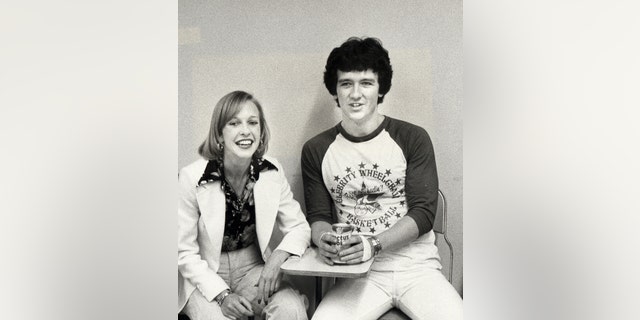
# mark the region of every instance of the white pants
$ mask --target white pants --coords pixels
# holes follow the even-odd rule
[[[352,279],[338,279],[335,285],[324,297],[313,316],[313,320],[360,319],[377,319],[391,308],[395,307],[401,310],[412,319],[454,320],[461,320],[463,312],[462,299],[450,283],[445,279],[440,270],[427,266],[420,266],[411,270],[403,271],[381,271],[371,270],[367,277]]]
[[[218,273],[230,287],[233,292],[246,298],[251,302],[253,310],[256,314],[256,320],[262,317],[266,319],[303,320],[307,319],[306,309],[308,305],[307,298],[291,288],[286,282],[282,283],[280,289],[269,298],[269,303],[263,309],[257,302],[257,284],[264,266],[264,263],[256,245],[234,251],[221,253],[220,264]],[[221,308],[215,301],[209,302],[196,288],[189,298],[182,312],[192,320],[229,319],[223,315]]]

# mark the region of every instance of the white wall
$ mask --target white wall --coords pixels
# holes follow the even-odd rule
[[[179,168],[198,158],[197,148],[207,133],[213,106],[224,94],[238,89],[250,92],[262,103],[272,132],[272,142],[268,153],[282,162],[296,199],[304,203],[300,167],[300,152],[303,143],[316,134],[336,124],[340,120],[339,112],[322,82],[324,64],[330,51],[351,36],[373,36],[380,39],[389,52],[394,72],[392,87],[380,109],[382,113],[420,125],[428,131],[434,143],[441,187],[447,197],[449,213],[448,229],[456,252],[454,264],[454,287],[462,293],[463,240],[462,233],[462,100],[463,95],[462,72],[462,1],[227,1],[179,1]],[[443,258],[448,257],[448,252],[443,252]],[[448,259],[442,259],[446,267]]]

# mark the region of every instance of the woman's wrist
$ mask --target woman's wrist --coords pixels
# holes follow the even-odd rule
[[[271,255],[269,259],[274,259],[274,261],[276,261],[280,264],[284,263],[291,255],[292,254],[288,252],[280,249],[276,249]]]
[[[218,303],[219,306],[223,306],[222,305],[224,301],[231,293],[230,289],[226,289],[213,299]]]

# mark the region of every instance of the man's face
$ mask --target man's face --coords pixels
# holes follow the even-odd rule
[[[336,92],[339,105],[343,114],[343,120],[350,120],[358,124],[364,123],[374,118],[373,115],[377,113],[378,97],[380,96],[379,89],[378,76],[370,69],[366,71],[361,71],[343,72],[338,70],[337,75],[337,87]]]

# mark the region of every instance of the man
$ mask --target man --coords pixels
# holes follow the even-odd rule
[[[397,307],[413,319],[462,319],[462,300],[440,271],[441,267],[432,228],[437,204],[438,179],[432,143],[426,131],[418,126],[382,115],[377,108],[391,88],[392,70],[388,53],[377,38],[350,38],[339,47],[333,49],[325,65],[324,82],[342,112],[342,121],[332,128],[307,141],[302,150],[302,169],[308,220],[312,229],[312,240],[327,264],[334,262],[352,264],[375,258],[369,276],[356,279],[339,279],[335,286],[325,295],[312,319],[376,319],[392,307]],[[354,234],[339,252],[333,245],[337,239],[331,234],[331,224],[337,222],[347,223],[353,226]]]

